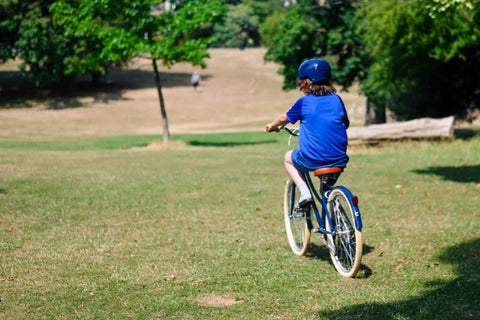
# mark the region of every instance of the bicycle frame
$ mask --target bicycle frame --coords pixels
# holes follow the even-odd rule
[[[320,190],[321,196],[317,191],[317,190],[313,184],[312,180],[309,173],[305,173],[304,176],[306,182],[312,194],[316,200],[312,206],[316,219],[319,225],[318,229],[312,230],[317,233],[334,234],[337,232],[333,227],[331,231],[327,231],[325,222],[327,218],[329,223],[332,226],[331,220],[329,212],[328,214],[326,199],[327,199],[326,193],[328,191],[324,189],[320,181]],[[308,228],[311,230],[313,229],[313,225],[311,221],[311,217],[307,221]],[[321,206],[321,214],[317,207],[317,201]]]
[[[342,186],[336,186],[331,189],[325,190],[323,186],[322,182],[320,182],[320,196],[312,181],[311,177],[309,173],[304,173],[304,177],[307,184],[312,194],[316,200],[312,206],[316,219],[319,225],[319,228],[313,230],[313,225],[311,221],[311,216],[307,218],[307,224],[309,229],[314,231],[315,233],[319,233],[336,235],[337,233],[336,229],[332,227],[332,231],[327,231],[325,223],[327,218],[329,225],[333,226],[330,215],[327,208],[327,204],[328,192],[335,189],[341,189],[348,196],[348,200],[354,212],[355,226],[358,229],[362,229],[362,223],[359,209],[357,205],[353,202],[353,196],[350,191],[346,188]],[[321,204],[321,214],[317,207],[317,202]],[[292,187],[295,187],[294,183]]]

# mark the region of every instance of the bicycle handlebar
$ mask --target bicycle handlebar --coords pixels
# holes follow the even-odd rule
[[[284,130],[288,132],[290,135],[294,136],[298,136],[299,134],[295,132],[291,129],[284,126],[282,126],[281,125],[280,130]]]

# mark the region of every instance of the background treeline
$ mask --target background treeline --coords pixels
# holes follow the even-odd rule
[[[78,74],[91,73],[94,80],[111,68],[145,52],[153,54],[168,65],[181,61],[204,65],[206,47],[242,48],[263,46],[269,49],[264,59],[280,63],[285,88],[293,88],[298,65],[307,58],[321,57],[332,63],[334,82],[346,90],[357,83],[367,98],[367,123],[384,122],[387,109],[398,119],[411,119],[425,116],[441,117],[453,114],[462,119],[471,118],[480,102],[480,0],[420,0],[416,1],[394,0],[289,0],[203,0],[182,0],[170,1],[146,0],[119,1],[53,0],[28,1],[2,0],[0,10],[0,62],[17,57],[23,62],[21,69],[39,84],[47,80],[75,78]],[[209,17],[185,28],[184,24],[199,15],[197,11],[210,12]],[[179,20],[177,12],[184,12]]]

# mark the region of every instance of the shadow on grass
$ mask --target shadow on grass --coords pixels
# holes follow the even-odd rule
[[[425,293],[415,298],[388,303],[366,303],[338,310],[324,310],[315,315],[319,319],[361,319],[382,320],[405,319],[433,320],[480,319],[480,306],[478,293],[480,292],[480,238],[468,242],[448,248],[439,254],[438,258],[443,263],[448,263],[456,266],[458,277],[452,281],[448,281],[438,278],[437,280],[423,283]],[[432,268],[432,273],[436,272]]]
[[[468,140],[480,134],[480,129],[472,129],[468,128],[464,129],[463,128],[459,129],[454,129],[454,137],[457,139]]]
[[[309,250],[306,257],[313,259],[318,259],[324,261],[328,261],[332,268],[334,268],[333,264],[330,257],[330,253],[328,249],[325,245],[319,246],[311,242]],[[374,273],[369,267],[364,264],[363,263],[360,267],[359,273],[357,274],[356,278],[363,279],[368,278]],[[366,244],[363,244],[362,252],[362,256],[366,255],[373,251],[374,247],[370,246]]]
[[[278,143],[282,136],[266,136],[264,132],[257,132],[253,131],[251,132],[237,132],[223,133],[201,134],[191,134],[175,135],[174,138],[182,141],[188,145],[199,147],[226,147],[247,146]]]
[[[268,140],[246,141],[217,141],[219,142],[209,141],[193,140],[191,141],[187,141],[188,144],[192,146],[211,147],[231,147],[247,145],[253,145],[266,144],[277,143],[277,141],[275,140]]]
[[[0,71],[0,92],[2,92],[2,101],[0,104],[0,108],[33,108],[40,104],[47,105],[47,109],[56,110],[83,107],[82,98],[93,98],[94,102],[99,102],[108,103],[112,101],[128,100],[124,96],[125,90],[133,90],[149,88],[156,88],[153,71],[143,70],[135,69],[137,70],[118,70],[112,71],[109,75],[104,77],[97,86],[92,85],[91,79],[87,76],[80,77],[73,83],[69,84],[51,83],[38,87],[31,83],[18,71]],[[191,74],[170,72],[160,74],[163,88],[186,86],[191,86],[190,80]],[[211,76],[202,74],[202,79],[207,79]]]
[[[456,167],[452,166],[438,167],[430,167],[425,169],[421,169],[413,170],[414,173],[421,174],[436,175],[441,177],[445,180],[468,183],[469,182],[480,183],[480,165],[476,165],[472,166],[466,166]]]
[[[37,141],[33,142],[29,141],[4,142],[0,142],[0,149],[28,149],[58,151],[65,151],[108,150],[121,149],[140,148],[145,147],[157,141],[161,141],[161,136],[155,135],[133,135],[129,136],[98,137],[90,138],[85,138],[75,141]],[[190,146],[221,147],[234,147],[248,145],[258,145],[276,143],[279,141],[273,140],[264,140],[257,134],[251,134],[233,133],[231,134],[219,134],[201,135],[199,139],[192,139],[193,135],[179,135],[175,136],[175,140],[181,141]]]

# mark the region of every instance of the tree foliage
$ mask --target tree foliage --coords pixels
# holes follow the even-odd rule
[[[79,75],[89,73],[93,75],[95,81],[102,75],[108,72],[112,65],[126,62],[134,55],[135,47],[132,42],[133,40],[128,32],[130,28],[128,16],[128,7],[123,7],[124,4],[120,2],[112,3],[108,0],[90,1],[81,0],[77,1],[61,1],[54,2],[50,8],[53,23],[57,33],[67,38],[69,42],[68,54],[64,57],[65,69],[65,74]]]
[[[296,77],[298,65],[307,57],[311,57],[318,54],[318,45],[321,41],[323,34],[315,31],[320,27],[319,21],[310,18],[306,20],[303,12],[299,7],[286,12],[285,17],[279,27],[279,31],[272,39],[273,44],[267,52],[266,59],[282,63],[282,67],[280,71],[284,78],[284,88],[293,88],[295,84],[294,80]]]
[[[55,79],[64,81],[69,77],[65,72],[65,66],[64,57],[68,55],[69,45],[69,39],[63,35],[56,32],[52,23],[49,11],[49,7],[54,1],[42,0],[44,1],[35,1],[29,0],[25,1],[9,0],[3,0],[0,9],[0,61],[4,61],[17,58],[21,59],[20,69],[27,74],[32,81],[38,84]]]
[[[260,36],[262,26],[265,20],[273,14],[274,15],[283,9],[282,1],[276,0],[253,0],[231,1],[225,0],[228,4],[226,13],[221,24],[217,24],[213,32],[213,37],[214,41],[211,44],[212,47],[225,47],[229,48],[242,47],[259,47],[264,39],[262,34]]]
[[[158,0],[30,0],[23,1],[12,0],[2,0],[0,8],[0,61],[17,58],[23,61],[22,69],[38,83],[48,80],[57,79],[88,73],[96,75],[104,74],[114,65],[125,62],[133,57],[148,53],[154,58],[159,59],[168,66],[178,62],[186,61],[196,65],[205,65],[204,58],[208,56],[207,49],[208,40],[198,33],[209,25],[223,13],[223,4],[221,0],[182,0],[172,1],[175,5],[175,10],[166,11]]]
[[[355,33],[356,24],[353,18],[355,13],[353,4],[358,1],[328,1],[323,5],[319,5],[319,1],[298,1],[298,5],[288,7],[286,14],[280,21],[279,30],[269,43],[269,48],[265,59],[282,63],[281,73],[284,77],[284,88],[293,88],[295,84],[296,72],[300,63],[306,59],[314,57],[323,57],[332,64],[334,81],[347,88],[358,78],[363,76],[361,70],[364,65],[365,57],[360,54],[362,45],[361,37]]]
[[[464,118],[471,109],[480,106],[480,49],[478,45],[480,38],[480,0],[422,0],[414,1],[396,0],[344,1],[323,1],[321,6],[318,1],[299,0],[297,6],[289,7],[285,19],[281,20],[276,34],[269,45],[266,59],[281,63],[285,87],[293,87],[296,69],[303,60],[314,57],[322,57],[331,63],[334,82],[347,89],[357,80],[371,103],[380,111],[391,109],[399,119],[407,119],[425,116],[438,117],[454,114]]]
[[[218,47],[225,47],[230,48],[252,46],[258,46],[260,42],[260,39],[258,31],[259,27],[259,18],[254,13],[253,8],[244,4],[240,4],[235,6],[232,5],[228,6],[227,13],[222,24],[216,25],[214,31],[214,39],[211,46]]]
[[[282,20],[285,19],[285,15],[279,11],[274,11],[271,15],[267,16],[265,20],[260,27],[259,32],[262,40],[262,44],[268,48],[272,48],[275,44],[274,39],[275,35],[280,32],[279,27]]]
[[[221,2],[216,0],[203,1],[193,0],[185,0],[177,3],[175,10],[155,12],[152,8],[159,4],[157,0],[99,0],[95,1],[79,0],[74,2],[67,0],[58,0],[51,8],[55,25],[60,29],[62,33],[76,42],[74,58],[68,71],[78,73],[95,70],[104,72],[100,63],[106,64],[124,61],[147,52],[152,58],[161,59],[166,66],[170,66],[176,63],[186,61],[196,65],[205,65],[204,58],[208,56],[206,51],[207,39],[191,37],[196,31],[215,19],[222,11]]]
[[[366,48],[373,60],[364,83],[364,90],[368,97],[373,97],[385,107],[393,111],[399,118],[407,119],[425,116],[440,117],[454,114],[463,119],[473,107],[478,107],[480,100],[480,49],[477,44],[480,39],[480,26],[479,21],[480,1],[426,0],[408,2],[399,0],[393,1],[382,1],[374,0],[364,4],[361,8],[363,37],[366,44]]]

